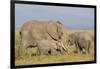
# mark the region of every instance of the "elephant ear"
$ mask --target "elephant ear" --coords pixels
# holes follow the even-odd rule
[[[57,28],[58,30],[56,22],[52,21],[50,21],[46,26],[46,30],[50,37],[55,40],[57,41],[58,39],[58,33]]]
[[[61,39],[62,34],[63,36],[63,29],[64,31],[63,27],[64,28],[62,23],[60,21],[56,21],[57,29],[58,34],[58,38]]]
[[[63,26],[62,23],[59,21],[49,21],[49,22],[46,27],[46,30],[50,37],[55,40],[58,41],[61,37],[63,32],[63,28],[62,30]]]

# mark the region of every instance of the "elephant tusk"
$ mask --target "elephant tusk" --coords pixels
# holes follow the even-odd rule
[[[66,48],[61,41],[62,48],[63,47],[66,51]]]

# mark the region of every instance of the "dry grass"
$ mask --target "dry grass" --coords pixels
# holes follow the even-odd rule
[[[36,64],[40,64],[55,63],[62,63],[66,62],[64,63],[69,62],[76,62],[89,61],[93,61],[94,59],[94,32],[92,31],[88,31],[92,37],[92,41],[90,49],[90,54],[80,53],[74,53],[75,47],[76,46],[68,46],[68,53],[64,54],[50,55],[45,55],[37,56],[39,55],[34,55],[35,52],[36,54],[36,48],[29,49],[28,52],[30,52],[26,55],[22,57],[24,58],[20,58],[19,56],[19,52],[20,48],[19,49],[20,43],[20,37],[18,33],[19,32],[16,32],[15,37],[15,65],[25,65]],[[68,31],[67,34],[68,35],[72,34],[73,33],[77,31]],[[67,38],[64,38],[65,41]],[[77,32],[79,32],[78,30]]]

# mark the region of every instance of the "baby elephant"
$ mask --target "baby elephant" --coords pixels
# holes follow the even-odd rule
[[[90,44],[91,40],[90,34],[86,32],[75,32],[73,35],[69,36],[68,43],[70,43],[70,45],[75,44],[76,52],[82,52],[83,50],[83,49],[87,52],[85,53],[89,53]]]
[[[38,43],[37,49],[37,53],[38,55],[47,54],[57,54],[57,48],[56,43],[53,42],[49,40],[44,39],[42,40]]]

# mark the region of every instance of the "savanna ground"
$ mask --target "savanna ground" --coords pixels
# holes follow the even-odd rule
[[[62,63],[73,62],[92,61],[94,60],[94,31],[87,31],[86,29],[86,32],[89,32],[91,36],[92,40],[90,48],[90,53],[88,54],[84,53],[86,52],[80,53],[74,53],[75,47],[76,46],[66,46],[68,48],[68,52],[65,54],[50,55],[45,55],[37,56],[39,55],[34,55],[35,52],[36,54],[36,48],[32,48],[27,51],[30,52],[26,55],[22,57],[24,58],[20,58],[19,56],[20,42],[20,37],[17,31],[15,34],[15,65],[27,65],[42,64],[46,64],[50,63],[48,64],[53,63]],[[74,33],[75,32],[81,32],[85,30],[76,30],[78,31],[74,30],[76,31],[70,30],[72,31],[67,31],[67,34],[65,35],[70,35]],[[66,42],[67,37],[64,37],[65,46],[66,45],[67,45]]]

